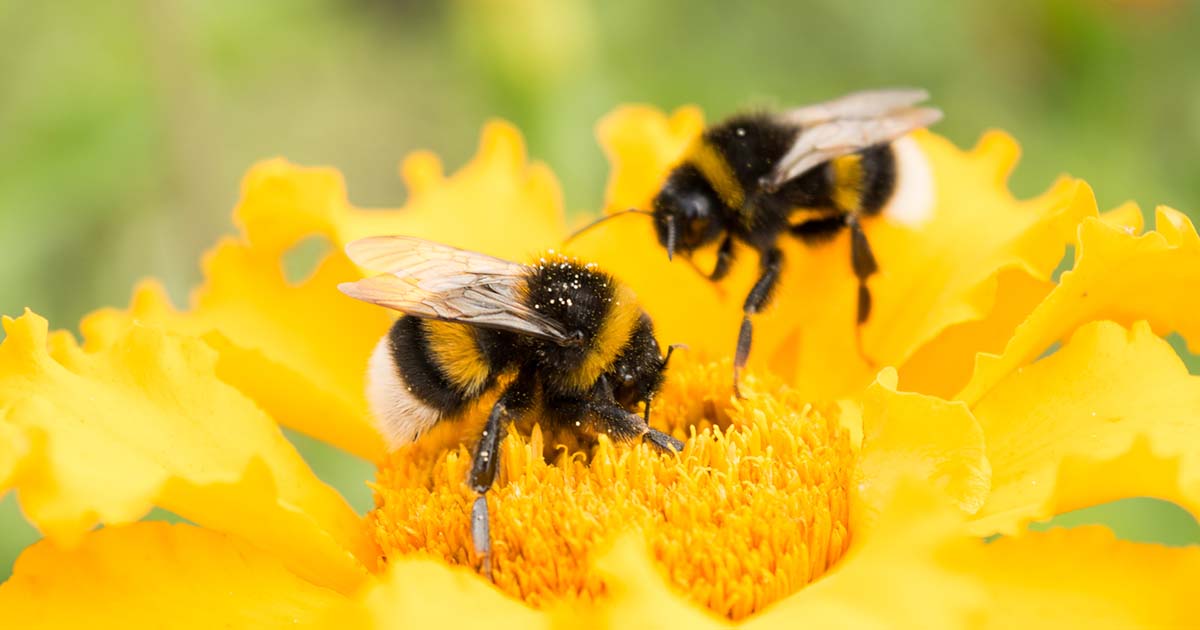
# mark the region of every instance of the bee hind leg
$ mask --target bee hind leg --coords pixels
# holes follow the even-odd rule
[[[468,483],[478,495],[471,509],[471,529],[474,548],[481,561],[481,571],[488,579],[492,579],[490,524],[486,494],[494,483],[498,469],[499,446],[503,437],[506,423],[513,415],[527,408],[532,401],[534,389],[533,375],[522,372],[503,392],[490,412],[474,451]]]
[[[857,312],[856,319],[856,344],[859,355],[871,366],[875,365],[874,361],[866,354],[862,344],[862,327],[870,316],[872,304],[872,297],[867,284],[867,279],[878,271],[878,265],[856,214],[847,214],[846,222],[851,234],[851,257],[852,267],[858,282]]]
[[[743,308],[744,314],[737,341],[734,360],[734,378],[733,391],[738,398],[743,398],[740,388],[740,375],[748,360],[753,334],[751,317],[767,305],[777,285],[782,268],[783,258],[782,251],[776,247],[762,254],[760,261],[761,272],[758,279],[747,296]]]

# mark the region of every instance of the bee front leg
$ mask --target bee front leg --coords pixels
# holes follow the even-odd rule
[[[866,354],[862,344],[862,327],[869,317],[872,305],[872,299],[870,291],[867,285],[867,279],[878,271],[878,265],[856,214],[847,214],[846,223],[850,230],[851,238],[851,257],[852,267],[858,282],[856,333],[856,343],[859,355],[870,365],[875,364]]]
[[[686,256],[682,257],[695,272],[706,279],[713,282],[717,282],[723,279],[730,271],[733,260],[733,249],[734,243],[732,234],[726,234],[719,247],[717,254],[717,259],[712,272],[707,272],[700,267],[691,257],[690,253]]]
[[[760,262],[761,273],[745,300],[743,310],[744,314],[736,346],[734,361],[734,393],[739,398],[743,398],[740,388],[740,374],[747,362],[753,335],[751,317],[767,305],[777,285],[782,268],[783,254],[778,248],[772,248],[761,255]]]
[[[733,259],[733,238],[731,234],[726,234],[718,249],[716,262],[713,270],[708,276],[710,280],[715,282],[721,280],[729,273]]]
[[[472,506],[471,519],[471,528],[474,547],[482,562],[481,570],[486,577],[492,578],[490,523],[487,504],[485,495],[494,483],[498,469],[499,449],[507,421],[515,414],[527,409],[532,402],[534,387],[532,372],[522,372],[503,392],[491,410],[473,454],[472,465],[468,477],[469,486],[479,495]]]
[[[617,440],[624,441],[640,436],[646,441],[665,452],[680,452],[683,448],[683,443],[667,434],[647,426],[641,417],[628,411],[612,400],[595,400],[588,405],[588,410],[599,420],[600,431]]]

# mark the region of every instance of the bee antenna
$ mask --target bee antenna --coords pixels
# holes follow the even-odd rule
[[[664,370],[670,360],[673,353],[678,349],[690,350],[690,348],[687,344],[681,343],[678,343],[669,345],[665,356],[663,360],[663,366]]]
[[[676,234],[675,215],[667,215],[666,219],[667,235],[667,241],[666,246],[669,261],[672,260],[676,245]]]
[[[673,353],[678,349],[689,349],[688,345],[681,343],[678,343],[669,345],[665,357],[663,358],[662,369],[665,370]],[[652,401],[652,396],[648,396],[643,400],[644,404],[644,420],[648,427],[649,424],[650,416],[650,409]]]
[[[562,243],[563,247],[568,244],[582,234],[595,227],[611,219],[630,213],[643,214],[649,216],[653,216],[653,212],[634,208],[630,208],[609,214],[601,217],[591,222],[569,235]]]

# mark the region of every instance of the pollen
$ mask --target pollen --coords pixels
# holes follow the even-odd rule
[[[606,587],[593,561],[620,533],[639,531],[666,581],[693,601],[733,620],[742,618],[798,590],[827,571],[841,558],[849,543],[848,502],[853,456],[848,433],[835,418],[819,413],[786,386],[750,375],[742,382],[747,399],[732,398],[729,361],[703,364],[684,359],[672,364],[666,384],[652,406],[651,425],[687,442],[681,454],[664,454],[639,441],[616,444],[603,435],[590,443],[573,439],[575,428],[558,433],[530,418],[530,426],[511,426],[502,442],[498,482],[487,495],[491,518],[494,580],[498,588],[535,606],[602,598]],[[466,485],[471,450],[487,410],[485,404],[462,423],[444,423],[417,442],[392,453],[380,464],[375,491],[375,507],[366,520],[386,559],[419,552],[478,569],[469,520],[474,494]]]

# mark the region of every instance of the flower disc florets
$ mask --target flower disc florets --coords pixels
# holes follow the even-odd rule
[[[679,360],[652,412],[653,424],[688,442],[680,456],[663,456],[647,445],[615,444],[603,438],[587,451],[571,450],[544,436],[540,427],[510,430],[503,445],[500,478],[488,497],[491,508],[495,583],[504,591],[538,605],[563,598],[592,598],[605,592],[605,584],[593,567],[594,556],[621,534],[638,529],[665,575],[692,599],[729,618],[741,618],[797,590],[826,571],[841,557],[848,543],[848,486],[853,465],[849,434],[835,419],[817,412],[787,388],[750,379],[746,401],[730,397],[728,362],[703,365]],[[475,564],[468,519],[474,495],[464,482],[471,457],[460,441],[480,420],[475,416],[390,455],[380,467],[371,524],[385,556],[424,551],[458,564]]]

